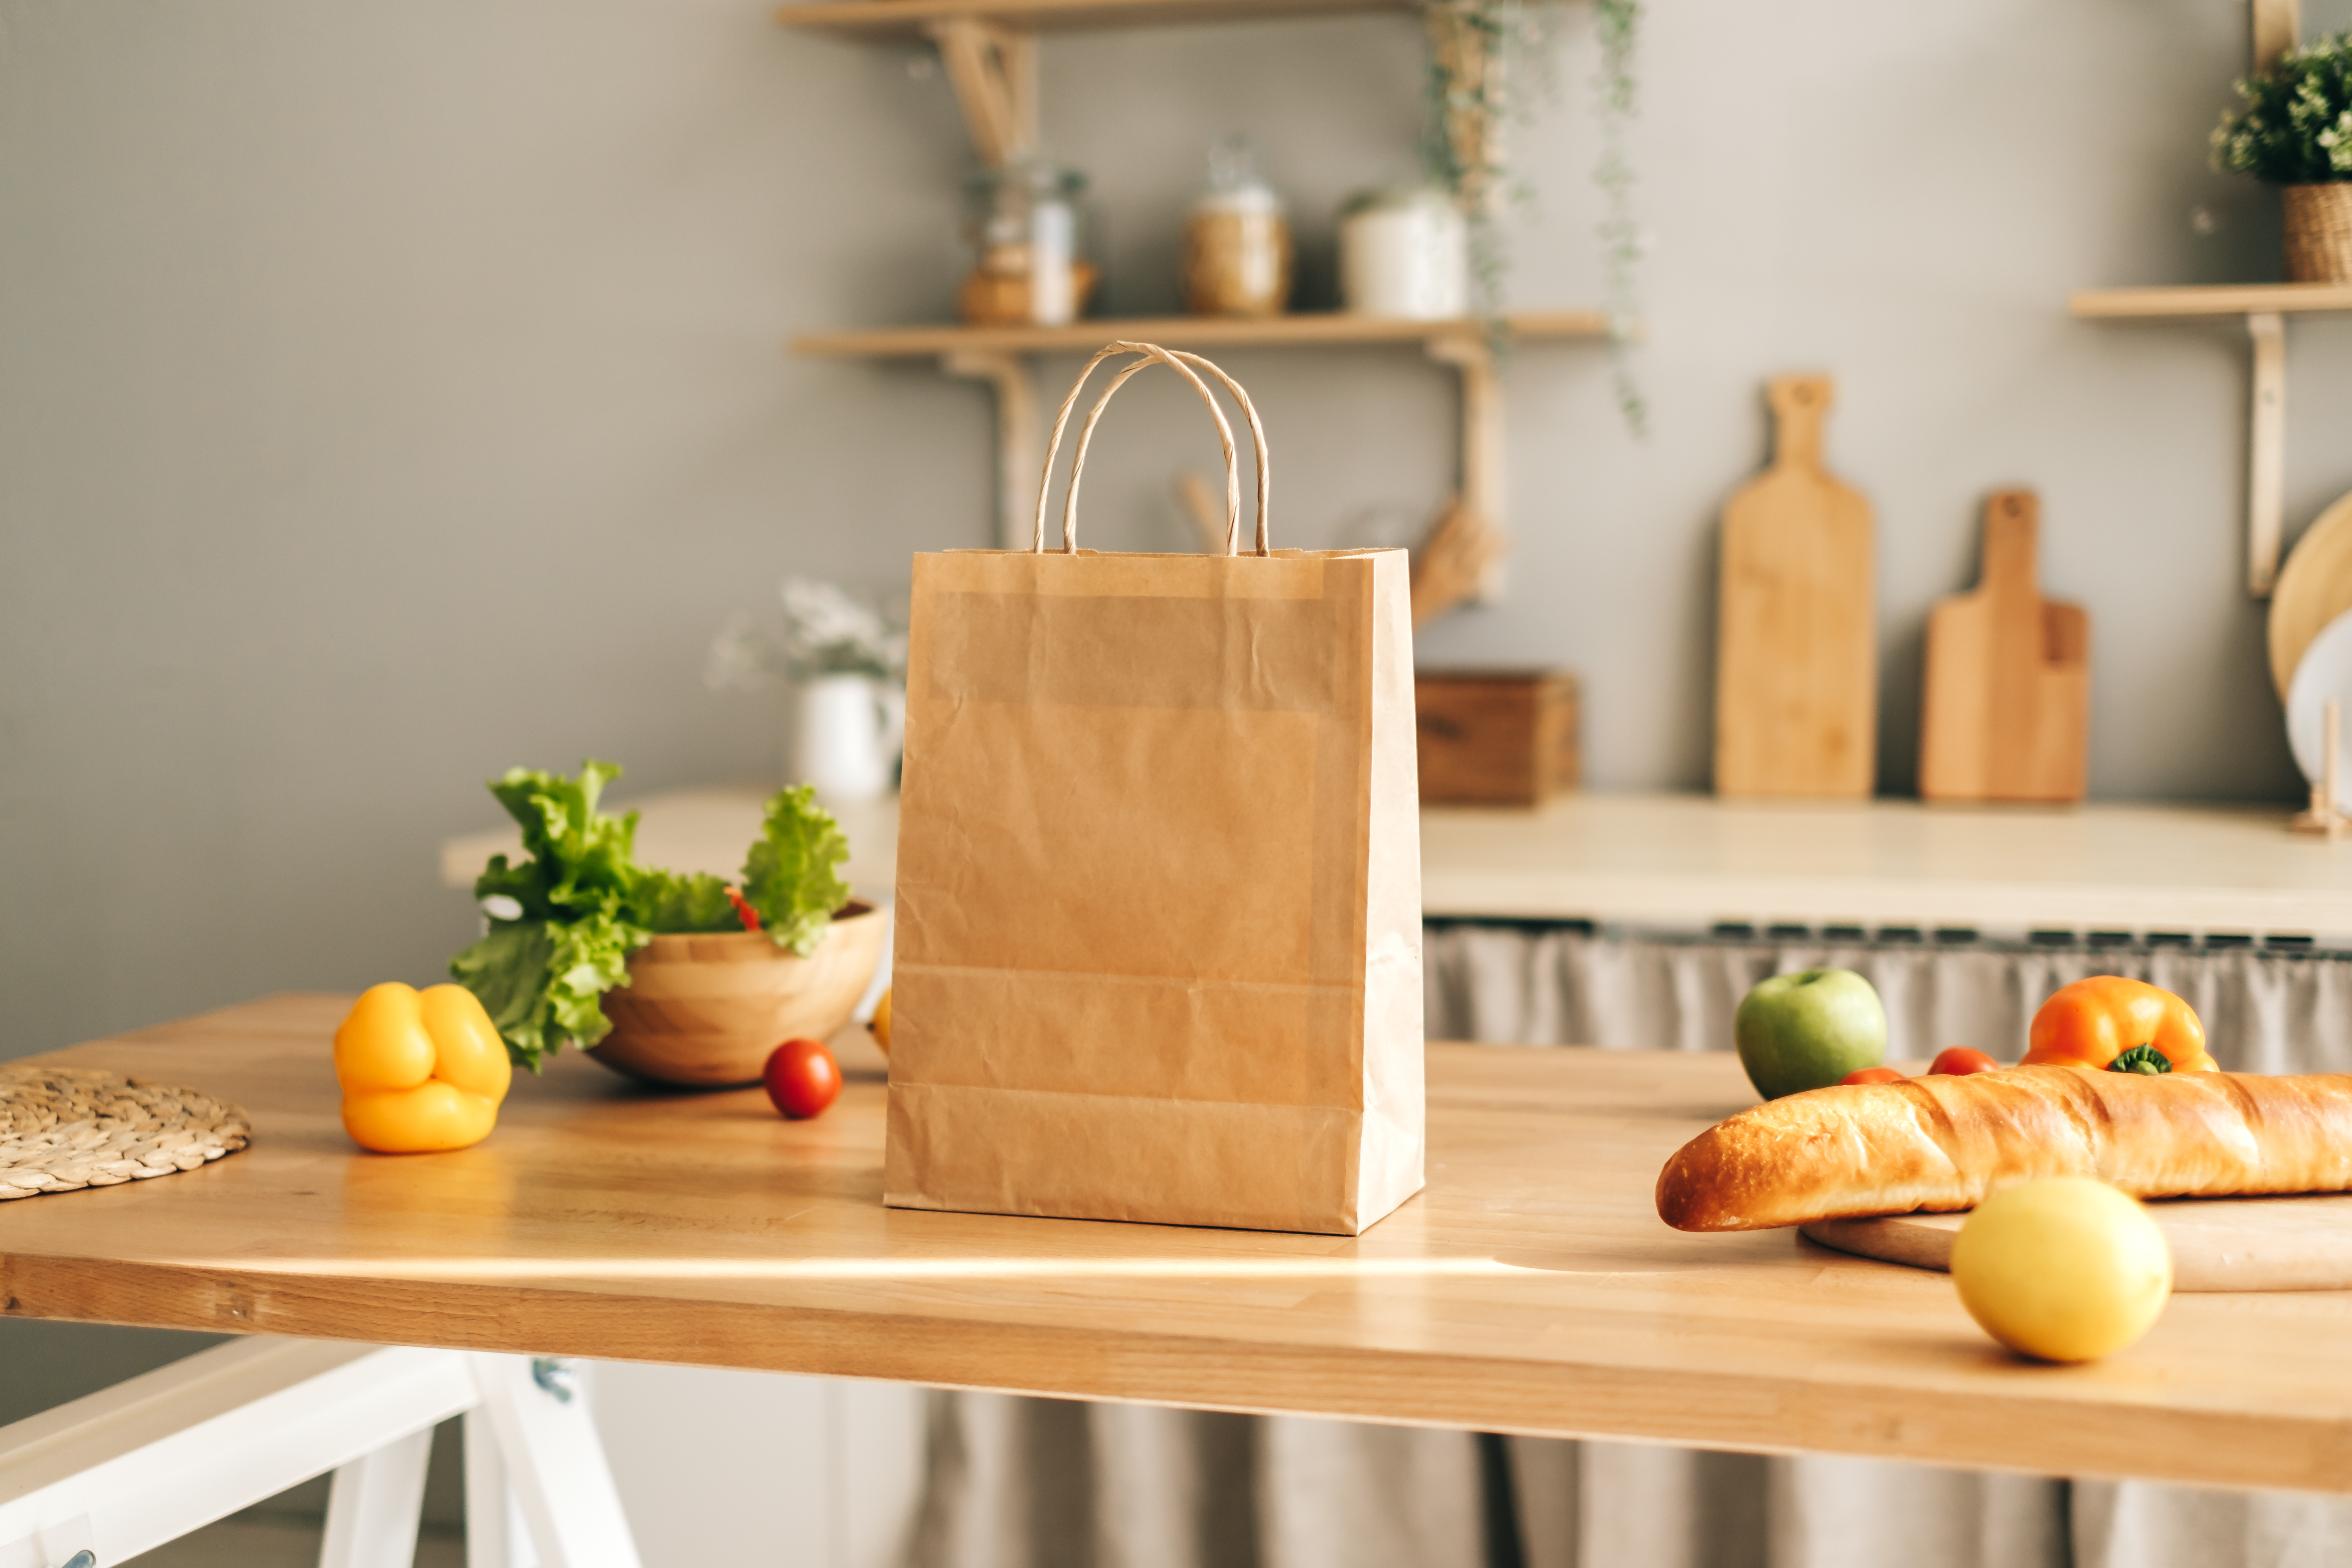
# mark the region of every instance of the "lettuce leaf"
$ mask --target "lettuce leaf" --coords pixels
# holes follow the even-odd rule
[[[504,855],[494,857],[474,888],[478,899],[503,894],[520,904],[523,918],[562,921],[591,913],[615,913],[636,874],[632,845],[638,814],[614,818],[596,810],[604,787],[622,773],[617,765],[593,761],[585,762],[577,779],[516,766],[488,788],[520,826],[528,860],[511,867]]]
[[[692,933],[740,931],[742,923],[727,894],[728,882],[711,873],[682,873],[646,868],[638,873],[626,907],[632,921],[655,933]]]
[[[741,872],[741,889],[777,945],[806,957],[825,935],[833,913],[849,900],[849,886],[838,876],[838,867],[848,856],[848,842],[833,816],[816,804],[814,787],[806,784],[781,791],[768,802],[761,837],[751,846]]]
[[[599,1002],[605,989],[630,984],[626,967],[627,952],[646,942],[649,932],[603,912],[570,923],[530,920],[493,922],[491,931],[452,959],[451,974],[481,1000],[517,1064],[539,1072],[545,1058],[568,1041],[583,1049],[601,1041],[611,1028]]]
[[[519,905],[516,919],[493,919],[488,934],[453,958],[450,973],[481,999],[517,1064],[538,1071],[544,1058],[569,1041],[583,1048],[601,1041],[611,1027],[598,1003],[604,990],[628,984],[626,954],[649,941],[651,932],[631,917],[629,896],[642,875],[632,858],[636,813],[615,818],[596,810],[602,790],[622,772],[616,765],[589,761],[575,779],[518,766],[488,787],[519,825],[529,858],[518,865],[495,856],[474,886],[478,900],[503,895]]]

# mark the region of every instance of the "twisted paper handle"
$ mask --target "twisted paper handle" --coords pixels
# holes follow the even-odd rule
[[[1112,395],[1129,379],[1156,362],[1165,363],[1185,378],[1206,404],[1218,428],[1226,470],[1227,529],[1225,554],[1239,554],[1239,489],[1236,445],[1228,420],[1204,380],[1191,367],[1197,366],[1222,384],[1243,410],[1253,434],[1256,461],[1256,554],[1270,553],[1268,518],[1270,471],[1267,444],[1260,417],[1244,388],[1219,367],[1197,354],[1141,342],[1115,341],[1090,359],[1058,410],[1050,437],[1039,489],[1032,552],[1045,552],[1045,522],[1050,478],[1068,419],[1093,369],[1108,358],[1130,353],[1143,356],[1118,373],[1094,404],[1081,427],[1063,511],[1062,547],[1065,553],[1076,552],[1076,511],[1085,460],[1095,430]]]

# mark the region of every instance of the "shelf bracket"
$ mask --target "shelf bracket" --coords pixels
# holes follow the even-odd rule
[[[1034,523],[1043,458],[1034,384],[1024,356],[1013,352],[964,350],[941,355],[940,367],[948,375],[988,383],[994,395],[997,440],[997,547],[1010,551],[1027,550],[1034,541]]]
[[[1412,575],[1412,617],[1417,626],[1463,602],[1493,603],[1501,596],[1502,562],[1510,543],[1503,527],[1504,494],[1503,416],[1494,346],[1484,335],[1450,334],[1431,338],[1425,349],[1432,359],[1454,366],[1460,380],[1460,489],[1424,539]]]
[[[933,23],[926,29],[938,47],[976,153],[983,165],[998,169],[1034,152],[1038,139],[1035,36],[970,17],[952,17]]]
[[[2245,318],[2252,346],[2250,399],[2247,524],[2249,594],[2266,599],[2272,592],[2281,556],[2284,502],[2285,361],[2283,315],[2274,311],[2252,312]]]

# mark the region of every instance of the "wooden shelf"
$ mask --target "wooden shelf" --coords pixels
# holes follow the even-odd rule
[[[2076,291],[2069,297],[2070,313],[2080,319],[2136,319],[2239,316],[2260,313],[2352,310],[2352,284],[2252,284],[2095,289]]]
[[[902,327],[809,334],[794,339],[793,348],[803,354],[845,357],[932,356],[962,353],[1090,352],[1114,341],[1142,341],[1185,347],[1320,346],[1415,344],[1485,337],[1489,326],[1486,320],[1412,321],[1334,313],[1310,313],[1264,319],[1198,317],[1081,321],[1064,326],[971,327],[953,325]],[[1510,336],[1531,338],[1606,338],[1607,316],[1600,310],[1513,312],[1503,319]],[[898,0],[858,0],[863,5],[896,4]]]
[[[2237,284],[2080,290],[2069,297],[2070,312],[2078,319],[2148,321],[2242,318],[2251,342],[2247,494],[2247,587],[2252,597],[2268,597],[2276,578],[2283,538],[2285,416],[2284,320],[2288,314],[2352,310],[2352,284]],[[2258,4],[2258,34],[2265,25]]]
[[[985,22],[1024,32],[1187,24],[1412,10],[1411,0],[817,0],[778,7],[775,19],[786,26],[824,31],[869,42],[903,42],[922,39],[938,23],[965,20]]]

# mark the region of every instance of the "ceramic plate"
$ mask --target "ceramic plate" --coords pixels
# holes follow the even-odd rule
[[[2290,684],[2286,705],[2289,742],[2298,766],[2311,784],[2318,785],[2323,773],[2324,704],[2332,698],[2339,706],[2336,805],[2339,810],[2352,809],[2352,611],[2347,611],[2327,623],[2304,651]]]

